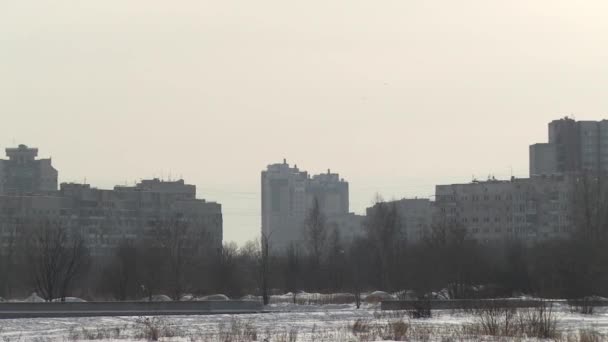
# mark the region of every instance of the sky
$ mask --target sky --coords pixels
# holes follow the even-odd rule
[[[436,184],[469,182],[472,178],[528,176],[528,144],[547,141],[547,122],[569,115],[581,120],[608,119],[608,3],[604,0],[571,1],[561,0],[443,0],[310,0],[306,1],[104,0],[0,0],[0,149],[21,144],[38,147],[42,157],[51,157],[62,182],[87,182],[102,189],[147,178],[183,179],[197,186],[198,197],[223,204],[225,240],[241,243],[256,237],[260,229],[260,173],[269,164],[286,160],[312,173],[337,172],[350,183],[351,211],[363,213],[377,192],[385,198],[430,197]]]

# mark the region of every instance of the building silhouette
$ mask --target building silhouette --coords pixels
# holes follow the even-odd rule
[[[271,249],[275,251],[284,251],[293,244],[300,249],[305,240],[304,223],[308,213],[316,200],[319,204],[320,210],[325,219],[327,230],[336,229],[346,240],[358,234],[353,231],[360,231],[363,219],[362,217],[349,212],[349,184],[337,174],[328,170],[327,173],[311,176],[305,171],[298,170],[297,165],[292,167],[284,159],[283,163],[271,164],[261,174],[262,210],[262,233],[269,240]]]
[[[38,148],[30,148],[25,145],[20,145],[16,148],[7,148],[6,153],[7,159],[0,159],[0,195],[5,194],[31,194],[51,192],[57,190],[58,180],[58,172],[52,165],[51,159],[36,159],[38,152]]]
[[[83,237],[93,256],[107,256],[112,254],[115,248],[127,240],[138,243],[161,238],[158,231],[178,225],[200,243],[200,250],[210,253],[218,253],[222,249],[223,229],[222,209],[220,204],[196,198],[196,187],[183,181],[144,180],[134,186],[117,186],[110,190],[93,188],[88,184],[62,183],[59,190],[56,189],[57,172],[50,164],[50,160],[34,160],[38,150],[21,145],[16,149],[7,149],[10,159],[4,174],[6,178],[4,191],[0,195],[0,245],[23,238],[27,228],[48,225],[57,225]]]
[[[579,121],[566,117],[562,119],[552,121],[548,126],[548,143],[535,144],[530,146],[530,176],[556,174],[590,172],[594,174],[608,172],[608,120],[594,121]]]
[[[572,231],[571,203],[572,189],[572,178],[561,175],[537,176],[523,179],[475,181],[471,183],[463,184],[437,185],[433,224],[439,227],[464,229],[468,237],[483,242],[505,242],[510,240],[535,241],[568,237]]]

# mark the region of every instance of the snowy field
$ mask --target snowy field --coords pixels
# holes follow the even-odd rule
[[[512,339],[474,336],[468,336],[462,332],[465,327],[476,323],[478,318],[472,313],[444,311],[433,311],[433,317],[426,319],[411,319],[402,312],[379,311],[379,306],[369,304],[358,310],[352,305],[309,305],[275,304],[268,307],[269,313],[241,315],[191,316],[176,316],[149,318],[143,317],[65,318],[27,319],[0,320],[0,338],[4,341],[66,341],[89,340],[147,340],[155,338],[150,332],[156,331],[160,340],[167,341],[280,341],[290,342],[303,341],[366,341],[381,340],[388,337],[366,333],[366,328],[371,326],[388,327],[391,322],[403,322],[408,332],[406,340],[454,341],[469,340],[504,341]],[[579,332],[595,332],[598,339],[592,341],[608,341],[608,312],[606,308],[597,309],[593,315],[584,315],[570,312],[566,305],[555,308],[558,330],[562,334],[562,341],[580,341]],[[352,328],[357,324],[363,325],[359,330]],[[514,340],[538,340],[518,338]]]

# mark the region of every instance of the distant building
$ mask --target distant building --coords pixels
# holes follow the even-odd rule
[[[115,190],[128,191],[141,191],[158,193],[171,194],[179,198],[186,199],[196,199],[196,185],[185,184],[184,180],[170,181],[164,181],[157,178],[149,180],[143,180],[133,187],[117,186],[116,185]]]
[[[572,231],[571,205],[571,184],[569,178],[564,176],[540,176],[524,179],[514,179],[507,181],[492,180],[463,184],[441,185],[436,186],[436,210],[434,220],[435,224],[450,226],[456,226],[466,229],[468,236],[483,242],[516,239],[530,241],[569,237]]]
[[[271,249],[286,249],[292,241],[300,241],[302,235],[300,226],[304,221],[307,209],[306,186],[308,178],[307,172],[298,170],[297,166],[291,167],[285,161],[281,164],[277,164],[269,165],[266,171],[263,171],[261,175],[262,225],[262,232],[271,242]]]
[[[286,249],[291,244],[302,244],[304,237],[304,221],[316,198],[327,221],[335,226],[338,222],[351,227],[361,221],[354,215],[349,213],[349,190],[348,183],[339,177],[339,174],[329,172],[311,177],[304,171],[300,171],[297,166],[291,167],[284,159],[283,163],[270,165],[261,173],[262,207],[262,233],[270,239],[272,249],[280,251]],[[351,232],[344,232],[344,236],[351,236]]]
[[[207,202],[184,194],[181,190],[182,181],[172,182],[152,181],[163,187],[163,191],[149,190],[142,186],[150,181],[144,181],[134,187],[117,187],[113,190],[104,190],[92,188],[87,184],[62,183],[60,191],[44,195],[8,195],[0,196],[0,232],[3,237],[18,237],[22,227],[40,222],[51,222],[60,224],[67,229],[81,233],[94,256],[109,256],[119,244],[126,240],[138,241],[157,238],[155,228],[167,222],[177,222],[190,228],[189,230],[199,238],[203,248],[213,255],[222,249],[222,216],[220,204]],[[172,185],[177,186],[176,192],[169,191]]]
[[[20,145],[16,148],[6,148],[6,154],[9,160],[4,160],[0,159],[0,194],[38,194],[56,191],[58,182],[58,171],[52,166],[51,159],[36,159],[38,152],[38,148],[30,148],[25,145]]]
[[[409,244],[415,244],[420,242],[430,230],[432,224],[434,208],[433,202],[429,199],[421,199],[417,198],[409,199],[405,199],[391,201],[384,203],[389,205],[394,206],[399,217],[399,239]],[[370,217],[377,206],[367,207],[367,217]]]
[[[349,184],[342,179],[339,178],[339,174],[332,173],[329,169],[326,174],[315,175],[306,181],[306,186],[307,208],[312,207],[314,199],[316,199],[326,216],[345,215],[349,213]]]
[[[338,232],[342,245],[347,245],[351,243],[356,239],[364,235],[364,223],[367,216],[351,213],[346,214],[336,215],[331,215],[326,218],[327,235],[328,239],[332,235],[334,231]]]
[[[531,176],[546,175],[551,175],[558,174],[557,157],[557,151],[556,144],[540,143],[529,146],[531,147],[529,153],[530,159],[529,163]]]
[[[428,199],[402,199],[394,202],[396,206],[401,222],[402,235],[408,243],[420,243],[431,227],[434,207],[432,202]]]
[[[576,121],[567,117],[549,122],[549,142],[530,146],[530,176],[572,173],[579,173],[585,171],[596,173],[608,173],[608,120],[596,121]]]
[[[125,239],[140,241],[154,237],[155,229],[168,222],[178,222],[199,237],[203,248],[214,254],[222,249],[223,225],[221,205],[196,198],[196,187],[182,181],[144,180],[132,187],[118,186],[111,190],[96,189],[87,184],[62,183],[61,190],[57,190],[58,172],[52,167],[50,159],[36,159],[38,150],[21,144],[19,147],[6,149],[8,160],[0,160],[0,246],[19,239],[24,228],[39,224],[57,224],[69,230],[81,233],[94,256],[106,256]]]

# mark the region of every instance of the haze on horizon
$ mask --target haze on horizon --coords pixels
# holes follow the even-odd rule
[[[514,1],[319,1],[296,2],[277,1],[148,1],[144,2],[104,1],[21,0],[0,2],[0,149],[21,143],[40,148],[41,157],[51,156],[62,181],[84,181],[103,188],[150,177],[181,178],[198,186],[198,196],[223,204],[225,240],[241,242],[254,238],[260,230],[260,170],[285,158],[311,173],[339,172],[351,185],[351,210],[362,213],[377,192],[388,198],[431,196],[436,183],[470,182],[471,177],[528,175],[528,145],[547,140],[547,122],[570,114],[581,120],[608,118],[608,35],[608,2],[597,0],[576,3],[564,0]]]

